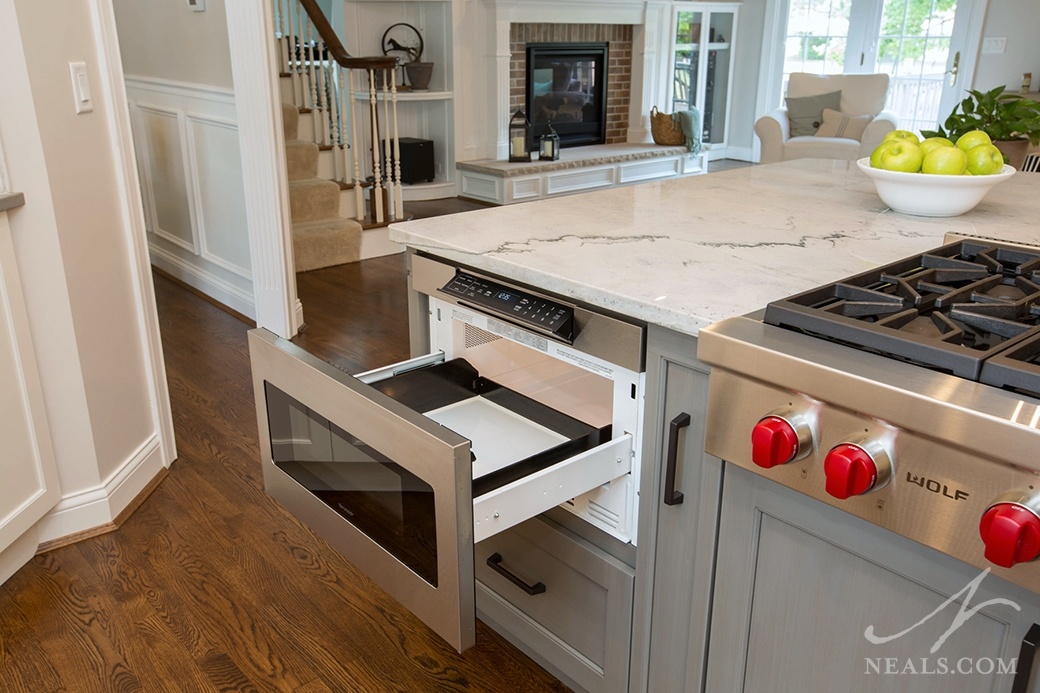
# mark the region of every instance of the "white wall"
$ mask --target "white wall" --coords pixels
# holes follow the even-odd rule
[[[162,0],[113,0],[131,110],[152,263],[164,271],[248,317],[255,318],[248,229],[224,0],[208,0],[205,12],[193,12],[186,2]]]
[[[207,0],[205,12],[194,12],[185,0],[111,0],[115,10],[124,70],[129,75],[141,75],[163,80],[192,84],[202,84],[230,89],[233,85],[224,0]]]
[[[1040,90],[1040,22],[1040,3],[1035,0],[990,0],[983,30],[983,37],[1007,37],[1006,50],[1004,54],[979,54],[974,82],[975,88],[985,91],[1004,84],[1010,91],[1019,91],[1023,73],[1032,73],[1032,91]]]
[[[62,498],[56,509],[40,522],[40,540],[46,541],[108,523],[172,460],[173,441],[150,284],[142,274],[141,256],[132,236],[141,209],[127,199],[126,173],[115,137],[115,121],[126,117],[111,100],[105,86],[109,78],[96,27],[100,0],[18,0],[0,4],[0,35],[5,69],[0,77],[0,135],[4,142],[11,189],[25,194],[26,204],[9,215],[58,467]],[[68,62],[85,61],[92,89],[94,112],[75,114]]]

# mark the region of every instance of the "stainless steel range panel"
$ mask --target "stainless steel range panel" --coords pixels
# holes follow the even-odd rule
[[[762,315],[734,318],[701,331],[698,356],[712,366],[706,449],[714,455],[864,519],[1040,594],[1040,314],[1040,252],[981,241],[963,241],[770,304]]]
[[[427,319],[417,332],[427,335],[431,354],[352,377],[261,328],[248,334],[266,490],[461,652],[475,642],[474,544],[557,505],[626,543],[636,537],[636,479],[644,384],[645,327],[531,289],[418,255],[413,256],[410,281]],[[495,563],[493,570],[508,571],[508,565]]]

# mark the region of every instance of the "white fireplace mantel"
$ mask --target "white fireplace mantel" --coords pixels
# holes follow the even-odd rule
[[[663,4],[636,0],[558,0],[554,2],[530,2],[526,0],[485,0],[486,4],[492,8],[498,21],[521,23],[589,23],[589,19],[594,17],[597,24],[626,24],[643,25],[647,6]]]
[[[669,31],[672,2],[637,0],[556,0],[552,2],[532,2],[528,0],[484,0],[493,26],[494,43],[491,47],[495,63],[490,80],[491,91],[494,95],[494,122],[498,124],[494,158],[505,159],[508,155],[508,122],[511,114],[509,103],[510,25],[514,23],[589,23],[592,18],[596,24],[624,24],[633,26],[632,74],[627,141],[632,143],[651,142],[648,117],[651,106],[665,98],[667,87],[665,72],[668,68],[668,54],[662,48]]]

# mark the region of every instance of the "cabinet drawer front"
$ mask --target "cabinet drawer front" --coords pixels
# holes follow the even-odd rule
[[[619,684],[627,679],[634,577],[632,569],[543,518],[535,518],[480,543],[475,546],[475,570],[479,583],[521,612],[525,618],[569,648],[587,663],[584,670],[555,661],[561,669],[578,683],[591,690],[604,690],[605,679]],[[513,578],[502,574],[489,564],[489,558]],[[541,650],[539,643],[526,642],[536,650]],[[552,661],[555,655],[538,652]],[[540,585],[545,589],[526,589]]]

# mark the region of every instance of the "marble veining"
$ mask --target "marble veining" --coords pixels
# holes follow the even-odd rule
[[[771,301],[941,245],[948,234],[980,236],[1040,245],[1040,175],[1020,173],[996,187],[976,209],[960,217],[941,219],[906,216],[889,211],[877,196],[871,181],[851,162],[803,160],[604,190],[391,225],[390,239],[447,259],[692,335],[712,322],[758,310]]]

